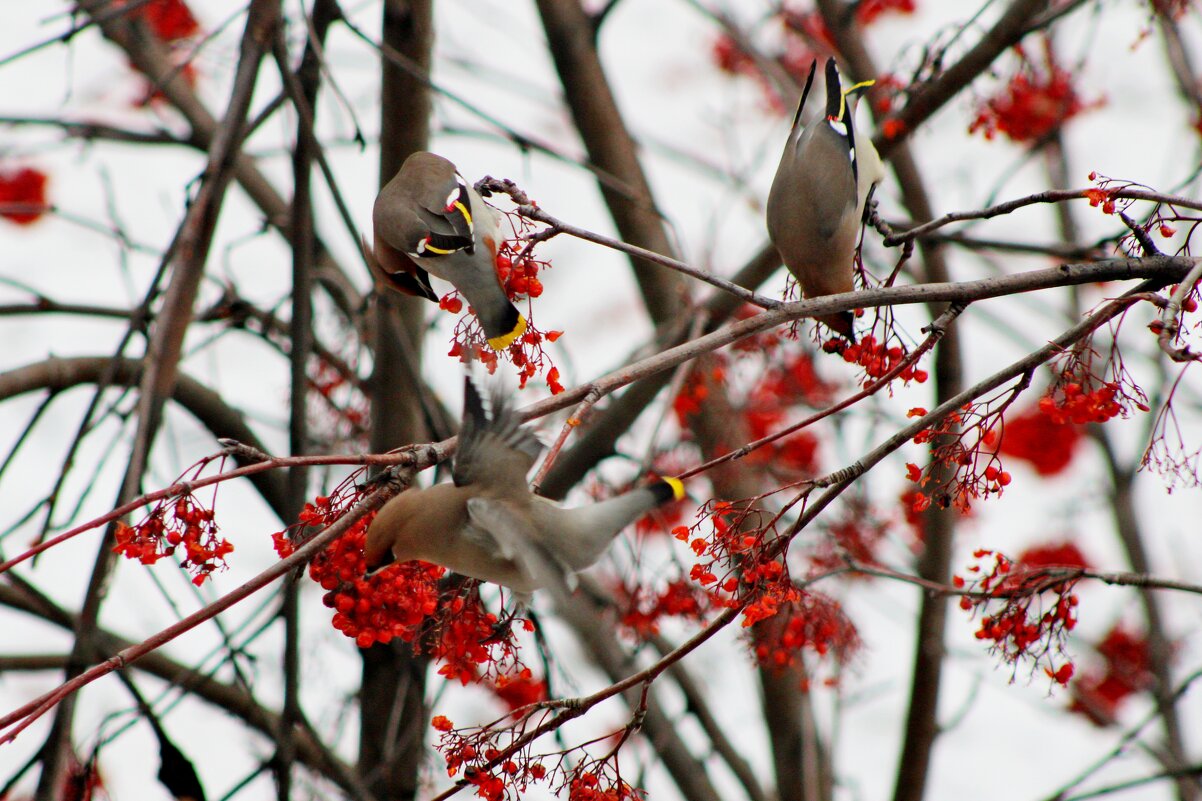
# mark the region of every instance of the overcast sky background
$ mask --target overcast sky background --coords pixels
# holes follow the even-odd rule
[[[765,242],[762,207],[789,120],[769,113],[755,84],[720,74],[708,61],[714,28],[684,1],[624,0],[603,29],[602,50],[624,114],[644,148],[645,165],[686,260],[728,275]],[[55,300],[129,306],[136,303],[183,211],[185,185],[203,168],[203,155],[181,149],[69,142],[48,128],[6,128],[0,142],[0,164],[34,164],[51,174],[51,199],[64,212],[24,229],[0,220],[0,303],[28,300],[27,285]],[[941,718],[955,728],[937,744],[929,798],[1040,799],[1115,746],[1120,735],[1064,713],[1067,692],[1049,693],[1044,678],[1016,681],[972,638],[973,624],[957,608],[949,614],[950,659]],[[1067,127],[1074,187],[1086,186],[1090,170],[1193,196],[1198,187],[1182,184],[1198,164],[1198,139],[1175,92],[1157,39],[1139,40],[1148,15],[1144,4],[1102,2],[1102,14],[1077,13],[1058,42],[1067,63],[1084,63],[1081,94],[1107,102]],[[827,732],[833,728],[840,799],[883,799],[892,789],[908,687],[915,590],[879,581],[838,590],[867,646],[843,681],[842,695],[821,691],[815,696]],[[565,113],[532,4],[498,0],[438,3],[435,82],[575,159],[582,153]],[[623,257],[561,236],[538,250],[553,266],[535,310],[539,327],[568,332],[551,350],[568,386],[622,365],[650,334]],[[91,31],[0,67],[0,115],[99,120],[134,128],[185,129],[169,110],[131,107],[141,84],[117,50]],[[1089,445],[1069,474],[1047,481],[1016,462],[1004,499],[983,504],[960,536],[955,565],[961,570],[977,546],[1019,553],[1027,544],[1073,535],[1098,568],[1125,568],[1101,495],[1107,482]],[[437,98],[432,148],[452,159],[471,182],[486,174],[514,179],[553,216],[604,233],[614,233],[592,179],[576,165],[516,150],[487,123],[445,98]],[[1041,164],[1006,142],[966,136],[974,110],[965,96],[949,104],[913,142],[939,214],[1048,189]],[[378,57],[337,25],[326,47],[329,63],[371,145],[363,152],[351,143],[352,118],[324,88],[319,119],[333,168],[359,227],[367,231],[377,183]],[[286,451],[287,365],[254,337],[230,332],[194,353],[184,367],[243,409],[274,452]],[[201,306],[215,301],[225,280],[267,308],[284,304],[291,258],[279,236],[261,235],[261,215],[235,186],[226,199]],[[354,715],[338,723],[338,709],[357,687],[359,661],[310,583],[302,596],[305,615],[304,703],[320,731],[341,724],[343,756],[354,754]],[[269,743],[185,697],[164,720],[196,764],[211,798],[218,798],[269,754]],[[771,768],[747,656],[731,628],[686,661],[715,697],[713,706],[762,777]],[[963,318],[970,379],[984,377],[1055,333],[1047,310],[1065,302],[1050,293],[1046,298],[990,301]],[[1197,489],[1166,493],[1160,477],[1140,479],[1140,503],[1158,576],[1197,582],[1202,550],[1197,535],[1202,503]],[[9,528],[48,488],[90,395],[78,390],[56,403],[0,486],[0,531]],[[0,317],[0,370],[55,356],[112,353],[124,326],[75,318]],[[134,640],[177,620],[164,592],[189,612],[197,606],[183,574],[165,562],[152,569],[124,563],[102,623]],[[199,594],[210,601],[275,561],[268,535],[280,526],[245,487],[221,488],[218,518],[236,548],[226,572]],[[928,34],[964,18],[978,3],[919,0],[919,14],[881,19],[869,38],[882,65],[909,65]],[[158,761],[150,731],[139,723],[105,749],[100,763],[112,798],[167,798],[153,777]],[[65,494],[76,498],[103,465],[78,520],[107,511],[124,465],[117,426],[109,422],[84,450]],[[78,608],[94,556],[95,532],[54,550],[21,573],[69,608]],[[876,441],[914,405],[929,405],[929,384],[874,401],[881,428],[850,425],[837,443],[824,427],[824,465],[841,467]],[[0,28],[0,57],[68,28],[65,4],[7,2]],[[161,486],[215,447],[193,420],[174,409],[155,453],[152,485]],[[215,114],[223,109],[244,19],[238,15],[197,57],[201,93]],[[1081,635],[1096,639],[1120,619],[1139,623],[1132,592],[1089,586],[1081,590]],[[265,125],[248,146],[284,195],[291,180],[287,151],[296,123],[286,112]],[[492,719],[502,708],[482,689],[447,686],[434,676],[435,710],[461,724]],[[453,320],[430,307],[442,334],[427,338],[426,370],[451,409],[459,409],[459,365],[444,356]],[[70,646],[66,634],[0,611],[5,652],[62,652]],[[1165,599],[1181,672],[1201,664],[1195,601],[1177,596]],[[1048,209],[1002,217],[973,230],[984,236],[1049,241],[1056,233]],[[75,730],[89,738],[106,714],[131,705],[117,681],[109,679],[85,692]],[[318,189],[319,231],[364,288],[367,276],[323,186]],[[593,692],[604,679],[582,666],[570,637],[552,624],[562,692]],[[254,643],[256,689],[262,703],[277,705],[279,636],[274,630]],[[8,710],[57,684],[58,675],[0,675],[0,707]],[[1006,256],[991,264],[953,252],[956,279],[1031,269],[1047,261]],[[31,396],[0,405],[0,450],[6,453],[41,400]],[[0,780],[24,762],[44,737],[49,717],[0,750]],[[904,488],[904,461],[921,459],[916,448],[876,469],[872,494],[886,503]],[[624,709],[611,703],[568,728],[573,743],[624,725]],[[1098,774],[1098,784],[1151,772],[1155,763],[1135,751]],[[177,659],[208,652],[220,642],[209,625],[168,646]],[[227,626],[252,630],[266,619],[261,593],[226,616]],[[240,6],[223,0],[194,5],[204,29],[218,29]],[[1202,739],[1202,704],[1194,692],[1181,704],[1189,744]],[[1116,221],[1080,203],[1076,210],[1089,238],[1112,232]],[[1122,435],[1128,459],[1139,451],[1146,419],[1108,423]],[[347,4],[355,24],[378,36],[378,3]],[[690,559],[675,541],[648,545],[646,564]],[[902,218],[895,186],[888,179],[877,193],[886,218]],[[667,777],[652,769],[645,782],[653,800],[676,797]],[[5,556],[19,552],[38,527],[28,523],[2,541]],[[1143,698],[1123,709],[1125,727],[1142,720],[1151,707]],[[849,383],[855,376],[836,359],[825,359],[822,374]],[[141,250],[123,251],[104,229],[116,222]],[[256,93],[256,110],[279,88],[268,68]],[[884,555],[903,565],[907,554],[900,528]],[[271,798],[271,781],[261,777],[240,798]],[[875,238],[866,253],[881,274],[889,262]],[[899,315],[913,337],[925,321],[912,309]],[[616,463],[606,474],[629,479],[633,465]],[[437,761],[428,772],[436,789],[447,785]],[[1199,20],[1192,14],[1182,26],[1197,42]],[[1150,318],[1139,309],[1127,324],[1133,332]],[[738,3],[750,20],[765,4]],[[1138,797],[1168,798],[1159,785]],[[141,685],[157,697],[162,687],[144,678]],[[1077,643],[1079,669],[1091,656]],[[780,274],[764,291],[780,292]],[[1144,353],[1155,344],[1133,336]]]

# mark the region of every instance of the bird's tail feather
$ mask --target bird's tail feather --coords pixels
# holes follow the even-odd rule
[[[465,376],[464,401],[465,405],[464,424],[460,436],[460,448],[469,447],[485,433],[491,434],[509,448],[526,454],[534,459],[541,453],[543,446],[531,428],[524,426],[516,410],[510,403],[509,397],[499,385],[495,385],[487,393],[482,390],[479,379],[469,371]]]

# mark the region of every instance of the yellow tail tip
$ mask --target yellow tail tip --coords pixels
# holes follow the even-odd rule
[[[683,483],[680,479],[673,477],[666,476],[661,479],[672,488],[673,494],[673,500],[678,501],[683,500],[686,494]]]
[[[500,335],[486,340],[489,347],[496,351],[500,351],[509,347],[515,340],[523,335],[527,329],[527,322],[523,315],[519,314],[517,323],[512,331],[507,334]]]

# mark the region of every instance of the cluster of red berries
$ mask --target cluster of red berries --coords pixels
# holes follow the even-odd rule
[[[820,12],[816,10],[802,11],[783,3],[779,14],[781,23],[792,39],[799,39],[802,46],[807,42],[816,42],[825,54],[838,54],[838,47]],[[883,13],[890,12],[909,15],[916,11],[916,0],[863,0],[854,6],[854,18],[859,27],[865,27],[876,21]],[[809,65],[815,56],[811,50],[804,48],[804,67],[808,70]],[[804,80],[805,72],[795,73],[794,77]]]
[[[1103,213],[1110,215],[1114,214],[1116,210],[1116,204],[1111,190],[1099,188],[1090,188],[1083,191],[1091,207],[1101,207]],[[1090,179],[1095,180],[1096,173],[1090,172]]]
[[[916,545],[921,545],[925,540],[925,529],[922,515],[930,505],[930,499],[923,493],[916,489],[905,489],[900,493],[899,498],[904,523],[908,526],[914,535]]]
[[[1056,408],[1055,400],[1045,396],[1036,406],[1025,409],[1006,418],[998,453],[1028,462],[1040,476],[1051,476],[1063,472],[1071,462],[1084,435],[1083,428]]]
[[[151,0],[136,5],[131,14],[142,20],[150,30],[151,34],[167,45],[174,45],[195,36],[201,32],[200,25],[184,0]],[[198,74],[192,62],[179,60],[183,58],[190,58],[192,54],[185,49],[173,49],[171,55],[176,61],[176,73],[190,86],[195,87]],[[137,105],[143,106],[164,100],[160,87],[147,84]]]
[[[764,400],[775,399],[777,403],[785,402],[800,403],[816,408],[824,407],[834,398],[837,387],[820,376],[811,353],[798,347],[794,352],[787,353],[764,370],[751,393],[753,398]]]
[[[876,515],[865,500],[852,500],[841,515],[825,527],[825,535],[821,537],[809,555],[811,575],[818,575],[843,567],[847,558],[864,565],[878,565],[877,553],[890,528],[888,521]]]
[[[636,583],[632,588],[620,583],[616,588],[615,595],[619,612],[621,625],[639,639],[644,639],[659,633],[659,621],[666,617],[678,617],[694,620],[703,620],[710,607],[709,597],[693,583],[678,578],[668,583],[661,592],[649,593]]]
[[[702,407],[709,395],[709,380],[719,384],[725,377],[725,368],[720,364],[707,370],[697,366],[690,370],[687,377],[673,401],[673,411],[682,428],[687,428],[690,420],[701,412]]]
[[[516,641],[509,625],[498,627],[498,618],[485,608],[477,592],[471,591],[465,596],[457,594],[439,604],[432,626],[429,649],[432,656],[444,663],[437,672],[448,680],[458,679],[463,685],[480,681],[485,676],[503,676],[519,665]],[[526,620],[522,623],[527,632],[534,630],[532,621]],[[479,669],[482,665],[486,669],[482,675]]]
[[[1001,494],[1012,481],[1012,475],[1005,470],[995,450],[999,439],[996,429],[1006,406],[996,397],[988,400],[965,404],[958,410],[950,413],[937,423],[915,435],[912,442],[931,445],[930,463],[955,468],[955,474],[943,485],[931,486],[930,469],[925,470],[912,463],[906,465],[907,477],[918,484],[921,489],[904,495],[915,517],[935,503],[940,509],[955,508],[965,515],[971,514],[973,500]],[[922,417],[928,413],[924,408],[914,408],[907,413],[907,417]]]
[[[731,608],[742,605],[743,626],[748,627],[777,614],[783,606],[798,600],[798,592],[782,559],[769,553],[768,536],[775,531],[770,521],[774,517],[750,504],[741,504],[738,508],[726,501],[711,501],[703,510],[699,521],[691,527],[678,526],[672,533],[678,539],[688,543],[695,554],[703,560],[694,564],[690,571],[690,578],[705,589],[711,603],[716,606]],[[708,521],[712,531],[708,538],[699,536],[699,528]]]
[[[502,351],[495,351],[486,346],[483,330],[475,316],[460,318],[455,330],[449,356],[466,361],[468,353],[486,367],[490,374],[494,373],[502,356],[517,368],[520,388],[524,388],[529,379],[551,364],[550,369],[545,370],[545,381],[552,394],[564,392],[558,368],[552,365],[542,343],[554,343],[562,335],[562,331],[540,331],[529,320],[526,332]],[[440,300],[440,308],[456,313],[463,308],[457,290]]]
[[[958,575],[953,577],[953,586],[971,590],[974,594],[961,596],[960,607],[967,611],[982,611],[1001,603],[1001,609],[982,616],[975,638],[991,642],[991,649],[1001,654],[1004,661],[1014,664],[1023,658],[1043,667],[1046,675],[1059,685],[1067,684],[1073,673],[1072,663],[1057,664],[1058,656],[1063,653],[1063,641],[1076,625],[1077,596],[1073,592],[1077,579],[1058,576],[1048,571],[1048,566],[1028,566],[1020,563],[1016,571],[1014,563],[1002,554],[981,548],[972,555],[979,560],[992,560],[993,566],[987,572],[979,563],[967,569],[976,576],[969,581]],[[1045,600],[1044,593],[1052,596]]]
[[[436,613],[440,598],[438,582],[445,572],[445,568],[421,562],[409,562],[390,565],[369,579],[364,577],[366,566],[363,552],[367,528],[373,515],[367,515],[359,520],[341,537],[333,542],[315,557],[309,566],[309,576],[326,590],[322,603],[334,610],[332,626],[355,641],[361,649],[397,638],[407,642],[414,641],[428,617]],[[325,516],[321,510],[328,507],[329,499],[319,496],[316,506],[307,505],[301,521],[312,525]],[[291,546],[290,542],[285,548],[277,548],[284,557]],[[288,542],[281,537],[276,543]]]
[[[431,726],[441,734],[437,747],[447,764],[448,775],[453,776],[463,770],[465,780],[474,787],[478,797],[491,801],[499,801],[508,797],[512,793],[518,798],[530,782],[544,780],[549,774],[543,763],[533,759],[508,759],[492,768],[484,767],[500,758],[502,752],[494,746],[493,740],[499,732],[490,728],[470,732],[456,730],[452,721],[442,715],[432,717]]]
[[[364,551],[367,529],[374,515],[368,514],[354,523],[343,535],[323,549],[309,564],[309,576],[326,591],[322,603],[333,610],[332,627],[354,640],[361,649],[397,640],[424,644],[432,657],[443,662],[438,672],[448,679],[457,679],[465,684],[483,678],[479,666],[486,666],[483,675],[503,675],[507,666],[516,664],[516,645],[510,627],[497,628],[497,617],[485,610],[477,592],[460,593],[459,588],[441,588],[440,581],[447,571],[441,566],[419,561],[393,563],[367,578]],[[345,492],[341,500],[319,495],[304,507],[297,527],[324,527],[341,517],[357,495]],[[273,542],[281,558],[291,554],[295,546],[285,531],[273,535]],[[533,627],[526,621],[527,631]]]
[[[819,54],[810,46],[814,42],[822,54],[835,54],[837,50],[833,37],[820,14],[815,11],[799,11],[782,3],[775,16],[784,34],[783,51],[772,59],[799,83],[804,82],[812,62]],[[733,38],[725,34],[716,39],[711,49],[711,59],[718,69],[732,76],[748,78],[755,82],[763,94],[765,103],[772,112],[779,114],[789,110],[761,65],[762,61],[750,53]],[[855,5],[854,19],[861,27],[869,25],[885,12],[912,14],[916,7],[916,0],[866,0]]]
[[[459,320],[454,332],[452,346],[448,355],[464,361],[469,354],[482,363],[491,373],[495,371],[499,358],[503,357],[517,368],[520,389],[524,388],[529,379],[540,373],[545,373],[545,382],[553,395],[564,391],[558,369],[551,361],[544,348],[544,343],[554,343],[562,335],[563,331],[542,331],[536,327],[528,303],[526,331],[505,349],[499,353],[486,346],[486,338],[480,325],[474,314]],[[510,299],[535,298],[543,293],[543,285],[537,277],[540,270],[551,266],[546,262],[537,260],[527,255],[514,262],[520,253],[514,249],[514,240],[507,240],[500,246],[495,264],[498,276]],[[455,290],[440,299],[439,307],[452,314],[459,314],[464,307],[459,291]]]
[[[769,113],[779,115],[785,112],[786,106],[781,96],[762,68],[758,59],[746,50],[730,35],[720,34],[711,45],[711,59],[717,68],[728,75],[752,79],[760,91],[763,105]],[[808,70],[809,62],[804,59],[810,51],[803,45],[792,39],[786,42],[785,52],[774,58],[775,62],[789,74],[804,80],[804,70]]]
[[[310,386],[324,401],[320,410],[322,414],[313,416],[319,420],[328,420],[332,430],[331,438],[341,442],[364,438],[369,420],[369,405],[366,398],[349,380],[344,372],[325,360],[318,360],[309,378]]]
[[[737,352],[759,354],[770,359],[784,340],[785,335],[779,326],[762,330],[742,338],[731,344],[730,350]],[[751,319],[765,312],[761,308],[748,304],[743,304],[734,311],[733,320],[740,321]]]
[[[140,3],[131,11],[131,15],[144,21],[155,36],[163,42],[171,43],[194,36],[200,32],[200,26],[184,0],[149,0],[149,2]]]
[[[830,353],[840,353],[845,362],[858,365],[865,371],[865,385],[887,374],[905,360],[907,354],[903,348],[896,345],[890,346],[883,342],[878,342],[873,334],[863,336],[856,344],[848,344],[842,337],[833,337],[823,343],[823,351]],[[913,365],[906,365],[897,376],[905,383],[912,381],[925,384],[929,376],[928,372]]]
[[[1050,568],[1055,567],[1089,569],[1091,565],[1077,545],[1068,541],[1062,541],[1033,546],[1028,548],[1021,553],[1017,560],[1018,567],[1030,570],[1040,568]]]
[[[511,300],[515,300],[522,296],[537,298],[543,293],[543,286],[537,276],[541,268],[549,267],[548,262],[541,262],[528,256],[520,259],[515,265],[513,258],[519,254],[514,253],[510,244],[505,242],[496,258],[496,269],[502,285]]]
[[[1013,141],[1026,143],[1038,141],[1061,127],[1073,117],[1101,103],[1097,102],[1087,104],[1082,100],[1073,84],[1073,75],[1058,64],[1053,53],[1050,39],[1044,38],[1043,65],[1035,64],[1020,45],[1015,48],[1021,66],[1000,94],[985,101],[978,110],[977,116],[968,129],[970,133],[981,129],[987,139],[993,139],[999,130]]]
[[[940,499],[939,508],[947,508],[954,505],[963,514],[970,514],[972,499],[1001,493],[1012,481],[1012,475],[1000,467],[1000,461],[993,457],[983,470],[977,471],[976,467],[977,461],[973,451],[963,447],[958,440],[950,449],[953,453],[946,458],[965,470],[952,481],[952,485],[942,492],[933,493]],[[919,516],[931,507],[933,497],[929,491],[915,490],[903,492],[902,499],[905,506],[907,523],[919,526]],[[906,463],[907,478],[924,488],[930,479],[929,474],[914,463]],[[914,442],[928,442],[931,432],[923,432]]]
[[[797,664],[803,650],[807,649],[821,657],[832,656],[839,665],[845,664],[858,650],[861,644],[857,629],[844,612],[838,601],[818,592],[796,588],[789,603],[771,620],[761,624],[752,630],[753,652],[760,665],[782,671]]]
[[[610,779],[594,770],[585,770],[578,768],[567,782],[569,801],[637,801],[644,797],[643,793],[619,778]]]
[[[738,411],[745,425],[749,440],[760,440],[786,427],[791,410],[799,406],[821,407],[830,402],[837,388],[818,374],[811,354],[796,344],[783,342],[777,331],[743,341],[758,341],[761,347],[738,349],[740,363],[734,369],[748,369],[747,360],[753,360],[754,378]],[[744,460],[749,464],[766,465],[808,476],[818,473],[820,440],[812,430],[802,429],[783,438],[771,441],[748,453]],[[691,417],[699,414],[710,394],[710,386],[726,383],[728,360],[722,353],[708,356],[706,366],[693,369],[673,401],[673,411],[683,427],[687,428]],[[744,318],[754,314],[746,312],[739,315]]]
[[[493,693],[506,704],[510,711],[516,710],[527,705],[543,701],[549,697],[546,681],[541,679],[535,679],[532,672],[529,668],[524,667],[516,672],[499,674],[493,681],[492,686]]]
[[[747,395],[742,411],[751,440],[757,440],[785,427],[790,410],[802,405],[818,409],[829,403],[835,393],[835,386],[819,376],[810,353],[800,348],[792,352],[787,351],[763,367]],[[767,464],[806,476],[816,475],[821,469],[819,458],[820,440],[814,432],[806,428],[774,441],[748,454],[747,461],[752,464]]]
[[[1040,399],[1038,409],[1053,422],[1063,425],[1067,423],[1082,425],[1089,423],[1103,423],[1117,416],[1125,414],[1126,410],[1120,401],[1123,399],[1118,382],[1107,382],[1094,389],[1083,388],[1079,382],[1071,381],[1059,387],[1058,397],[1052,394],[1047,395]]]
[[[768,465],[809,476],[817,474],[820,468],[818,457],[820,442],[816,434],[804,428],[781,439],[774,440],[749,453],[745,458],[746,463],[756,465]],[[752,395],[743,413],[751,441],[763,438],[782,428],[786,422],[787,410],[784,404],[767,402]]]
[[[192,582],[199,587],[215,570],[226,568],[225,557],[234,550],[234,546],[219,535],[212,510],[200,506],[191,495],[184,495],[171,502],[164,502],[155,507],[144,520],[134,526],[117,524],[115,552],[148,566],[175,553],[177,547],[183,548],[185,558],[181,566],[194,574]]]
[[[1073,699],[1069,710],[1085,715],[1098,726],[1113,725],[1116,721],[1119,706],[1132,695],[1150,689],[1155,681],[1151,668],[1150,648],[1147,638],[1116,624],[1095,648],[1104,661],[1104,669],[1087,672],[1075,681],[1072,688]]]
[[[741,528],[749,519],[748,509],[737,510],[727,501],[710,501],[702,510],[700,519],[690,527],[678,526],[672,530],[673,537],[687,543],[698,557],[708,557],[708,561],[695,563],[690,572],[690,578],[707,589],[712,601],[723,607],[735,605],[734,597],[739,587],[736,567],[755,564],[763,548],[763,535],[759,532],[742,533]],[[712,532],[709,538],[700,536],[700,528],[708,521]],[[721,570],[723,575],[721,582],[714,570]]]
[[[49,177],[40,170],[30,167],[0,168],[0,217],[20,225],[29,225],[41,218],[48,208],[46,189]]]

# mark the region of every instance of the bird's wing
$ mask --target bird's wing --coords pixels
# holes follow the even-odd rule
[[[454,484],[461,486],[472,484],[491,487],[494,491],[528,494],[525,478],[542,449],[542,445],[529,428],[523,426],[515,410],[511,408],[506,397],[495,390],[486,400],[470,375],[466,375],[464,391],[464,414],[453,471]]]
[[[475,209],[472,204],[469,186],[450,162],[443,159],[425,159],[413,166],[410,171],[411,178],[408,183],[411,195],[416,203],[436,221],[436,226],[440,231],[450,233],[462,240],[473,241]],[[450,232],[444,231],[448,225]]]
[[[405,254],[389,247],[378,248],[382,239],[377,235],[377,251],[368,244],[366,237],[361,237],[361,248],[364,259],[378,283],[404,294],[421,297],[437,302],[438,298],[431,285],[428,272]]]
[[[465,536],[479,538],[477,543],[513,562],[536,587],[571,588],[575,582],[571,571],[550,552],[535,540],[531,531],[532,522],[504,501],[494,498],[476,497],[468,500],[466,504],[471,525],[465,531]]]
[[[443,256],[463,250],[471,254],[474,250],[473,227],[467,185],[449,162],[440,159],[407,162],[393,179],[380,191],[373,209],[373,220],[377,238],[381,238],[391,247],[414,258]]]

